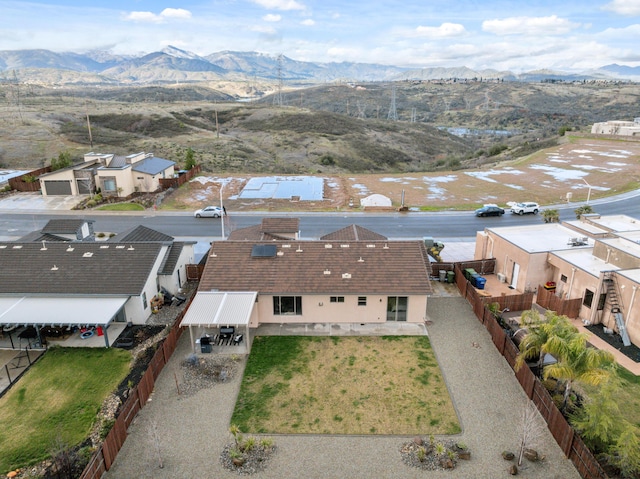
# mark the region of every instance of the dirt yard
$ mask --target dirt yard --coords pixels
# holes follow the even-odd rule
[[[324,177],[324,201],[303,201],[268,199],[242,200],[237,197],[251,176],[230,176],[202,175],[170,196],[164,204],[163,208],[193,210],[208,204],[219,204],[221,184],[225,206],[231,211],[261,210],[266,211],[323,211],[361,208],[360,200],[372,194],[384,195],[392,201],[392,209],[400,208],[404,194],[404,205],[412,209],[430,210],[455,209],[474,209],[485,203],[496,203],[503,206],[510,201],[535,201],[544,206],[566,202],[576,203],[607,196],[640,187],[640,142],[632,141],[583,138],[573,138],[566,143],[550,149],[540,151],[531,156],[474,170],[443,173],[418,173],[391,175],[348,175]]]

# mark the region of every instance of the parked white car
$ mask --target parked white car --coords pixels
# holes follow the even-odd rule
[[[205,217],[209,217],[218,218],[222,216],[222,209],[218,206],[208,206],[198,210],[194,212],[194,217],[198,218]]]
[[[519,202],[511,206],[511,212],[520,215],[532,213],[530,214],[537,214],[540,208],[538,204],[534,202]]]

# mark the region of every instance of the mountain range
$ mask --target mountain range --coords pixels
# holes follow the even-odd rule
[[[475,70],[464,67],[446,68],[441,67],[413,69],[386,65],[349,62],[322,63],[297,61],[282,55],[275,56],[254,52],[223,51],[202,56],[170,46],[158,52],[135,55],[116,55],[106,51],[89,51],[85,53],[57,52],[42,49],[34,50],[0,50],[0,81],[16,81],[45,84],[103,84],[107,85],[180,83],[227,80],[232,81],[246,81],[257,80],[288,83],[288,85],[323,83],[341,81],[345,82],[462,79],[477,78],[508,81],[589,81],[593,80],[622,81],[640,81],[640,68],[614,64],[604,66],[598,69],[580,73],[545,70],[532,71],[516,74],[509,71],[485,70]]]

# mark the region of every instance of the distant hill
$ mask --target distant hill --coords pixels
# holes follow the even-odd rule
[[[252,81],[256,79],[287,82],[287,85],[335,82],[370,82],[412,80],[488,79],[506,81],[540,81],[637,80],[640,76],[640,67],[609,65],[590,72],[576,73],[543,70],[518,74],[507,71],[485,70],[474,70],[463,66],[451,68],[431,67],[412,69],[386,65],[349,62],[334,62],[326,63],[297,61],[283,55],[275,56],[254,52],[223,51],[202,56],[170,46],[159,52],[125,56],[114,55],[108,52],[95,50],[84,53],[63,52],[58,53],[47,50],[0,50],[0,80],[47,84],[94,84],[98,82],[109,84],[156,84],[181,82],[232,81]],[[61,72],[75,72],[73,76]]]

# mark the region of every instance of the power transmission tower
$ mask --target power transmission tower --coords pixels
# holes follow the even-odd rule
[[[278,80],[276,96],[274,98],[274,102],[277,106],[282,107],[283,103],[282,91],[283,83],[283,55],[279,54],[277,58],[277,76]]]
[[[364,119],[366,118],[365,113],[366,105],[361,105],[359,101],[358,100],[356,104],[358,112],[358,113],[357,117],[360,119]]]
[[[417,122],[416,121],[416,108],[414,107],[412,108],[411,117],[411,123]]]
[[[398,119],[396,107],[396,88],[395,83],[392,87],[392,96],[390,108],[388,114],[388,119],[393,121],[397,121]]]

